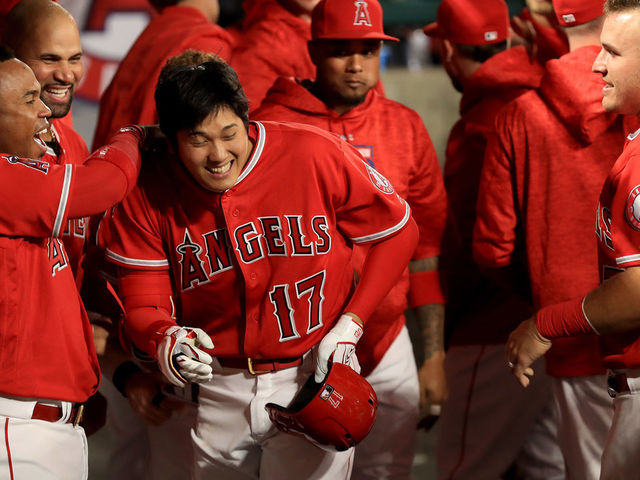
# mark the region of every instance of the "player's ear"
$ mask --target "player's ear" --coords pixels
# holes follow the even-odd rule
[[[455,48],[453,43],[448,40],[447,38],[442,39],[442,44],[441,59],[443,63],[451,63]]]

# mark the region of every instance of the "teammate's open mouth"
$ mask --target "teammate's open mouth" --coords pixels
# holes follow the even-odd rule
[[[59,86],[55,87],[53,86],[49,86],[44,90],[48,95],[59,101],[63,101],[65,99],[69,96],[71,90],[71,86],[64,86],[66,87]]]
[[[44,127],[43,129],[37,132],[36,133],[33,138],[36,143],[44,149],[46,150],[47,146],[43,139],[42,141],[41,135],[45,134],[48,130],[48,127]]]
[[[228,172],[232,166],[233,160],[232,160],[227,163],[226,164],[219,167],[214,167],[206,166],[205,168],[208,172],[213,174],[216,175],[222,175]]]

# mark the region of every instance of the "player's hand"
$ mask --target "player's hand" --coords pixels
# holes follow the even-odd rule
[[[130,375],[126,383],[124,388],[126,395],[133,410],[142,417],[144,421],[152,425],[160,425],[170,418],[173,412],[184,408],[184,405],[176,400],[161,396],[161,389],[164,384],[163,379],[154,373],[139,371]],[[156,399],[161,399],[160,403]]]
[[[325,336],[319,344],[316,357],[315,381],[321,384],[328,372],[328,365],[330,358],[335,363],[341,363],[349,366],[358,373],[360,373],[360,366],[355,353],[355,348],[363,333],[363,328],[360,319],[350,314],[343,314],[331,330]]]
[[[510,334],[505,347],[505,352],[507,364],[512,370],[512,374],[516,377],[523,387],[527,387],[534,372],[531,366],[534,362],[545,354],[551,347],[551,341],[540,334],[536,325],[535,316],[524,321]]]
[[[512,23],[510,30],[512,42],[511,41],[512,46],[524,46],[528,53],[530,58],[533,60],[537,54],[538,49],[536,39],[536,32],[531,21],[522,19],[516,16],[511,19]]]
[[[173,326],[166,329],[163,333],[164,337],[158,344],[157,351],[157,358],[160,369],[167,379],[174,385],[183,386],[189,382],[204,383],[212,379],[212,369],[210,365],[213,359],[209,354],[199,348],[201,346],[208,349],[213,349],[214,345],[211,339],[202,329]]]
[[[423,421],[426,417],[437,418],[434,412],[439,411],[446,401],[448,397],[448,391],[444,369],[444,362],[445,354],[442,350],[432,354],[430,358],[426,359],[418,371],[419,384],[420,390],[420,402],[421,420],[417,428],[426,428],[427,426]],[[429,422],[428,429],[432,426],[434,422]]]

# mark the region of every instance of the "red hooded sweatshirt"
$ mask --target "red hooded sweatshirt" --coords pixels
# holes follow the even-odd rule
[[[311,37],[311,26],[310,22],[296,16],[280,5],[277,0],[246,0],[244,4],[245,18],[242,27],[242,35],[235,46],[230,63],[237,73],[250,105],[250,113],[259,107],[267,93],[278,77],[315,78],[315,69],[308,52],[307,44]]]
[[[487,147],[478,203],[478,218],[474,234],[474,256],[480,264],[491,267],[501,267],[511,264],[514,257],[519,254],[520,245],[524,245],[534,305],[538,308],[582,296],[598,285],[597,246],[594,236],[594,214],[603,182],[623,147],[625,139],[623,117],[606,113],[602,106],[602,79],[590,70],[600,47],[590,46],[578,49],[556,60],[548,61],[539,91],[523,95],[500,112],[496,120],[497,134]],[[547,356],[547,373],[560,377],[583,376],[603,373],[597,336],[590,335],[555,340]]]
[[[420,229],[420,241],[413,256],[413,260],[438,256],[446,218],[447,205],[441,172],[433,145],[420,117],[417,113],[401,104],[379,95],[376,90],[371,90],[362,104],[341,115],[330,109],[303,85],[310,85],[309,81],[299,82],[290,78],[279,78],[265,99],[262,106],[252,117],[258,120],[274,120],[303,123],[316,126],[339,136],[357,148],[366,160],[391,181],[397,193],[409,203],[414,218]],[[365,375],[369,374],[378,363],[403,326],[409,286],[408,269],[365,325],[365,334],[358,345],[358,357]],[[367,250],[359,247],[354,252],[353,264],[356,271],[360,272]]]
[[[537,87],[544,71],[539,64],[531,62],[524,47],[515,47],[490,58],[470,77],[465,85],[460,105],[460,118],[451,131],[447,147],[444,176],[453,222],[449,222],[446,232],[441,266],[447,282],[447,329],[452,332],[451,342],[457,344],[503,343],[513,327],[532,313],[530,304],[526,299],[514,294],[510,294],[483,275],[472,259],[472,235],[475,218],[475,207],[483,157],[488,137],[493,131],[493,123],[497,112],[513,99]]]
[[[150,22],[131,48],[121,63],[110,85],[101,97],[98,121],[93,142],[93,150],[106,144],[111,135],[121,127],[128,124],[152,124],[157,123],[154,95],[159,74],[167,59],[183,52],[189,48],[216,54],[228,62],[231,54],[232,37],[224,29],[208,20],[201,11],[191,7],[181,6],[172,6],[166,8]]]

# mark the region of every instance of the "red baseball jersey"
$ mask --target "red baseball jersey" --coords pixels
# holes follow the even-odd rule
[[[513,99],[539,86],[544,70],[539,64],[531,62],[524,47],[515,47],[495,55],[482,64],[466,82],[460,105],[460,118],[451,131],[447,144],[444,180],[450,207],[451,217],[446,231],[441,263],[441,269],[447,281],[446,287],[447,293],[446,318],[447,328],[451,330],[451,343],[460,345],[484,343],[493,344],[505,342],[509,332],[522,320],[532,313],[529,302],[499,286],[484,275],[472,259],[472,234],[476,216],[475,208],[484,154],[489,136],[494,132],[494,121],[498,111]]]
[[[212,23],[197,9],[185,6],[171,6],[162,10],[161,14],[152,19],[120,64],[113,79],[101,98],[98,120],[93,141],[93,150],[106,144],[108,140],[120,127],[130,124],[157,124],[154,95],[160,71],[168,59],[189,49],[194,49],[215,54],[228,61],[231,54],[232,37],[221,27]]]
[[[401,104],[381,96],[375,91],[369,92],[364,103],[341,115],[330,109],[306,88],[311,82],[281,77],[277,81],[253,117],[258,120],[281,120],[314,125],[335,134],[355,147],[370,165],[389,179],[398,193],[408,202],[420,231],[420,241],[413,256],[413,260],[438,256],[447,214],[446,196],[439,164],[433,145],[420,117],[417,113]],[[409,286],[409,275],[407,269],[367,323],[363,338],[358,344],[358,358],[365,375],[376,366],[403,326]],[[354,254],[354,268],[360,274],[368,248],[357,247]]]
[[[72,127],[70,123],[70,114],[64,117],[51,120],[51,124],[61,150],[56,153],[52,148],[48,148],[43,160],[52,164],[76,164],[80,165],[85,163],[90,155],[83,139]],[[81,276],[81,263],[84,244],[87,236],[88,218],[81,218],[68,219],[62,230],[61,235],[72,269],[79,281]]]
[[[22,397],[58,399],[82,403],[97,390],[99,381],[99,368],[93,342],[92,330],[78,294],[68,256],[59,237],[68,221],[69,194],[73,186],[75,165],[54,165],[41,160],[24,159],[2,154],[0,158],[0,178],[4,179],[0,193],[0,274],[4,280],[0,300],[3,307],[0,314],[0,394]]]
[[[507,106],[497,117],[497,138],[487,148],[481,182],[474,242],[474,255],[483,266],[500,267],[511,264],[519,255],[525,253],[534,305],[538,308],[585,295],[598,284],[597,247],[590,233],[593,229],[593,213],[603,181],[621,150],[625,139],[623,117],[605,112],[602,106],[602,81],[600,75],[592,72],[591,67],[599,50],[595,45],[578,49],[556,60],[549,61],[539,90],[523,95]],[[554,376],[564,377],[594,375],[603,372],[597,336],[590,335],[556,340],[546,357],[547,371]]]
[[[334,136],[310,126],[270,122],[251,122],[249,134],[256,144],[235,186],[223,193],[209,192],[198,185],[175,158],[160,160],[144,167],[137,187],[106,220],[100,230],[100,243],[106,246],[108,259],[122,266],[163,275],[171,279],[178,324],[204,329],[215,342],[213,354],[220,357],[281,358],[302,355],[321,340],[343,311],[353,287],[354,273],[350,266],[353,244],[364,244],[388,237],[403,229],[410,217],[410,207],[397,194],[390,182],[365,162],[355,149]],[[161,327],[153,318],[135,323],[129,317],[124,325],[135,345],[155,356],[150,340]]]
[[[606,178],[597,207],[596,226],[596,233],[598,241],[598,263],[601,282],[627,268],[640,266],[640,141],[636,140],[640,130],[628,136],[629,141]],[[600,337],[603,360],[607,368],[640,368],[640,329],[617,334],[604,335]]]
[[[244,2],[245,17],[242,27],[242,34],[234,48],[230,64],[238,74],[241,84],[249,102],[251,113],[259,107],[267,93],[279,76],[290,76],[300,78],[315,78],[315,66],[312,62],[308,52],[307,44],[311,39],[311,22],[298,17],[287,10],[276,0],[248,0]]]

